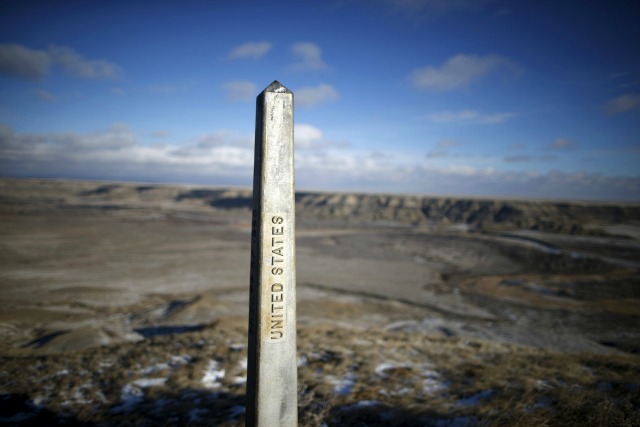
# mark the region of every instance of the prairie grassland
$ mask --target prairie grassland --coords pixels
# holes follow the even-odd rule
[[[351,330],[328,324],[301,328],[298,335],[299,413],[301,426],[476,425],[488,426],[591,425],[634,426],[640,422],[640,365],[637,357],[626,355],[569,354],[480,340],[418,333]],[[174,335],[160,335],[141,342],[40,356],[1,357],[2,421],[8,425],[28,425],[58,422],[71,425],[242,425],[246,375],[245,318],[227,318],[202,330]]]
[[[300,426],[493,426],[640,425],[640,230],[638,205],[423,198],[413,196],[301,194],[297,197],[298,342],[299,410]],[[244,421],[251,206],[250,191],[109,183],[0,179],[0,425],[165,426],[240,426]]]

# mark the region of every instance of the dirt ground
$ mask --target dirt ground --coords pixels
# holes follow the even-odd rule
[[[609,232],[589,236],[552,233],[532,230],[478,231],[456,224],[407,225],[387,221],[360,223],[303,216],[298,220],[296,241],[301,425],[507,425],[583,421],[605,416],[623,425],[638,419],[640,332],[640,224],[625,222],[591,224]],[[27,425],[34,420],[82,425],[172,425],[238,425],[243,420],[249,273],[250,213],[242,201],[218,207],[181,197],[185,188],[116,186],[85,182],[1,180],[0,203],[0,425]],[[578,386],[582,400],[567,397]]]

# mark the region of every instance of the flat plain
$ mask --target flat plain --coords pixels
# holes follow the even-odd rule
[[[297,193],[296,199],[299,403],[300,425],[318,426],[367,425],[640,425],[640,204],[448,198],[400,195]],[[251,191],[243,189],[72,181],[1,179],[0,194],[0,425],[66,424],[73,425],[243,425],[251,220]]]

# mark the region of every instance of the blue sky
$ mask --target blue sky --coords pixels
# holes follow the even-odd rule
[[[141,2],[46,2],[4,1],[0,6],[0,175],[247,186],[252,185],[255,96],[276,78],[295,93],[296,187],[302,190],[388,192],[464,196],[498,196],[572,199],[640,200],[640,30],[640,8],[635,2],[458,0],[188,1]]]

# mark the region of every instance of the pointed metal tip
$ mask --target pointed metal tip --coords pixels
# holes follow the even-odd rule
[[[292,92],[286,88],[286,87],[276,80],[275,80],[262,92],[288,93]]]

